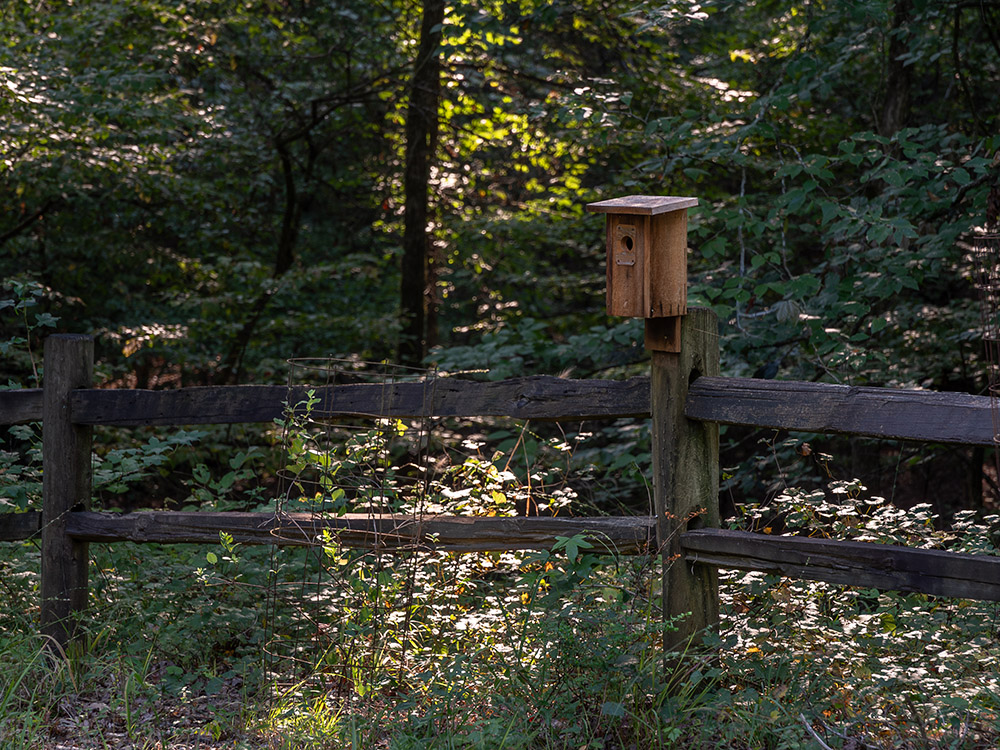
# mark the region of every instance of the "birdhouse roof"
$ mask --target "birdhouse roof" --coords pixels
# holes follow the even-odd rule
[[[586,208],[589,212],[641,215],[655,215],[689,208],[697,205],[699,200],[695,197],[632,195],[588,204]]]

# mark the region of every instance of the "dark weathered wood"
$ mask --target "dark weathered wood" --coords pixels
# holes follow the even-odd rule
[[[564,379],[544,375],[492,382],[477,382],[443,377],[424,383],[400,383],[388,386],[361,384],[314,387],[318,398],[316,413],[405,417],[438,416],[442,417],[507,416],[521,419],[562,420],[649,415],[649,379],[635,378],[625,381]],[[92,389],[73,394],[74,419],[83,424],[134,426],[269,422],[282,416],[286,398],[294,404],[304,399],[307,387],[297,387],[290,392],[286,386],[248,386],[198,387],[161,391]]]
[[[853,387],[818,383],[737,378],[701,378],[692,385],[685,410],[687,417],[727,424],[734,424],[822,433],[838,433],[894,439],[949,443],[993,445],[993,429],[989,398],[958,393],[882,388]]]
[[[62,647],[75,637],[74,615],[86,607],[88,579],[88,546],[86,542],[73,539],[66,534],[67,517],[72,510],[84,510],[89,506],[91,495],[91,460],[92,428],[74,424],[70,404],[70,394],[75,389],[92,385],[94,349],[93,339],[87,336],[58,334],[47,337],[44,344],[43,473],[43,497],[41,543],[41,630]]]
[[[889,545],[788,536],[773,536],[719,529],[701,529],[682,534],[681,541],[686,561],[728,568],[761,571],[796,578],[906,592],[919,592],[939,596],[1000,601],[1000,557],[962,554]]]
[[[23,513],[0,513],[0,542],[7,541],[22,541],[36,536],[41,528],[41,512],[35,511],[31,511]]]
[[[709,310],[692,308],[682,321],[680,354],[653,350],[651,376],[654,509],[657,519],[657,540],[664,562],[663,610],[666,622],[685,616],[675,622],[677,629],[665,633],[665,649],[683,648],[705,630],[718,623],[719,611],[717,570],[709,566],[692,566],[676,563],[681,556],[680,535],[686,529],[719,525],[718,489],[719,479],[718,456],[719,445],[718,428],[714,423],[689,420],[684,414],[684,406],[690,381],[699,376],[716,376],[719,371],[718,326],[716,315]]]
[[[691,387],[684,412],[689,418],[726,424],[934,442],[992,445],[993,431],[988,398],[957,393],[875,388],[864,388],[805,382],[712,377],[701,377]],[[649,380],[637,377],[626,381],[576,380],[539,376],[487,383],[445,378],[437,380],[427,401],[430,386],[419,383],[398,384],[387,389],[371,385],[350,385],[316,389],[326,411],[408,417],[422,416],[427,403],[432,416],[508,416],[525,419],[559,420],[649,415]],[[165,425],[267,422],[281,416],[288,389],[283,385],[186,388],[166,391],[126,390],[82,390],[73,394],[74,417],[81,423],[96,425]],[[0,400],[0,415],[14,415],[10,422],[40,419],[32,404],[38,397],[34,391],[14,391],[6,397],[19,404],[8,413]],[[292,400],[301,400],[304,388],[292,392]]]
[[[220,531],[225,531],[241,544],[273,544],[293,546],[317,543],[325,528],[336,535],[342,545],[351,547],[420,548],[456,551],[484,551],[550,548],[559,536],[570,537],[584,532],[593,540],[595,551],[628,554],[650,551],[653,522],[651,517],[600,517],[586,518],[429,516],[352,514],[322,519],[307,513],[284,514],[152,511],[126,514],[83,512],[69,514],[67,532],[77,539],[96,542],[218,543]]]
[[[0,391],[0,424],[6,425],[21,424],[41,420],[43,411],[43,394],[42,389],[19,389],[8,391]]]

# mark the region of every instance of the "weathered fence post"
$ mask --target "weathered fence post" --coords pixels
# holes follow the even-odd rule
[[[67,514],[72,511],[88,509],[92,491],[91,468],[92,428],[73,424],[69,398],[73,390],[92,385],[94,345],[90,336],[56,334],[46,338],[44,346],[43,417],[43,498],[41,544],[41,631],[61,646],[65,646],[77,635],[73,615],[85,609],[88,592],[88,543],[74,540],[66,534]]]
[[[689,420],[683,415],[689,384],[700,375],[719,375],[717,317],[709,310],[687,309],[687,209],[697,205],[696,197],[634,195],[589,204],[587,210],[606,214],[607,310],[609,314],[645,318],[645,347],[651,351],[652,461],[657,540],[663,563],[663,613],[665,621],[678,629],[665,631],[664,646],[668,651],[683,647],[719,620],[717,571],[714,567],[684,563],[679,534],[694,527],[718,526],[718,427],[714,424]]]
[[[717,423],[690,420],[683,414],[689,386],[698,376],[716,376],[720,373],[717,318],[709,309],[691,308],[681,322],[681,344],[679,353],[653,350],[651,372],[652,454],[654,505],[657,520],[657,538],[663,561],[663,614],[665,622],[674,624],[677,629],[666,631],[664,642],[666,650],[683,649],[706,629],[717,624],[719,616],[718,575],[715,566],[692,564],[684,561],[679,536],[688,529],[719,526],[719,436]]]

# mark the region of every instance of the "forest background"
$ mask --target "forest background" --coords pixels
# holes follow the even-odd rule
[[[340,2],[8,4],[3,13],[1,264],[7,297],[2,334],[37,341],[51,329],[95,334],[98,346],[98,381],[109,387],[167,387],[226,382],[282,382],[289,357],[329,356],[435,365],[449,371],[483,369],[493,378],[532,373],[605,376],[642,359],[637,323],[605,316],[602,218],[583,213],[586,202],[631,193],[697,195],[690,228],[691,303],[712,306],[722,318],[724,373],[981,392],[985,384],[978,310],[965,238],[985,221],[988,192],[997,182],[1000,9],[988,2],[719,2],[399,3]],[[955,451],[965,486],[961,504],[980,504],[982,452]],[[24,348],[4,356],[2,376],[13,384],[32,384]],[[874,474],[866,451],[853,449],[853,474]]]
[[[0,9],[0,279],[0,378],[12,389],[40,384],[42,337],[53,331],[95,334],[100,387],[164,388],[217,383],[285,382],[290,358],[322,356],[396,362],[491,379],[538,373],[614,378],[646,371],[640,322],[604,314],[604,218],[584,213],[587,202],[633,193],[697,196],[689,231],[690,303],[712,307],[721,319],[723,374],[983,393],[986,385],[980,315],[968,242],[996,208],[1000,169],[1000,5],[984,0],[861,0],[854,2],[567,0],[563,2],[299,1],[30,3],[17,0]],[[839,440],[807,442],[732,430],[724,434],[724,505],[772,495],[789,484],[821,485],[832,477],[859,477],[871,491],[906,505],[929,503],[943,520],[959,509],[993,509],[997,479],[982,449]],[[621,426],[611,442],[586,457],[609,472],[584,499],[600,512],[645,511],[646,489],[635,469],[648,457],[648,431]],[[106,507],[197,504],[156,462],[101,490]],[[171,467],[189,474],[267,439],[219,431]],[[3,445],[8,478],[33,460],[14,431]],[[12,510],[35,506],[32,487],[12,482],[0,494]],[[259,499],[246,473],[237,482],[247,506]]]

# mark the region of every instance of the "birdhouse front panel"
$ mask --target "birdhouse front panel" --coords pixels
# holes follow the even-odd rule
[[[608,314],[626,317],[645,317],[646,298],[645,283],[648,261],[646,251],[649,231],[648,217],[616,214],[607,216],[607,275],[606,298]]]

